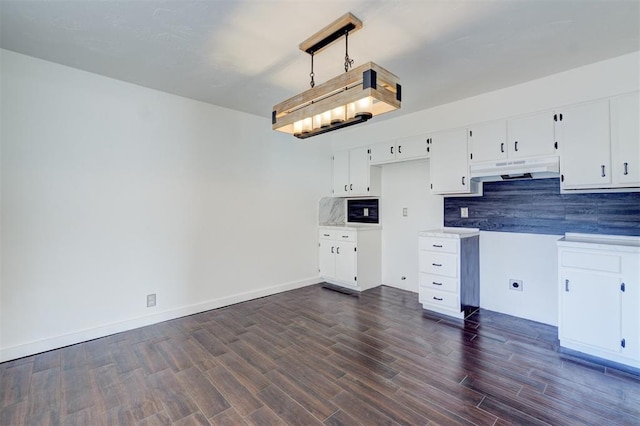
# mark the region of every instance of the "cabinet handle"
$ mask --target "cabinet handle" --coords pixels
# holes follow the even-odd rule
[[[391,146],[390,149],[390,153],[393,154],[394,154],[393,149],[395,147]]]
[[[626,347],[626,339],[623,338],[621,341],[621,347],[624,348]]]
[[[443,265],[441,264],[432,263],[433,266],[440,267]]]
[[[501,143],[500,146],[501,153],[504,153],[504,143]]]
[[[518,151],[518,141],[515,141],[514,146],[515,151]]]
[[[348,188],[347,184],[345,184],[344,189],[345,193],[346,192],[348,191],[347,187]]]
[[[349,238],[349,235],[343,235],[342,238]]]
[[[431,245],[436,248],[440,248],[444,247],[441,245],[435,244]]]
[[[401,154],[401,145],[399,145],[398,148],[398,154]]]
[[[331,235],[329,234],[323,234],[323,236],[328,237]]]
[[[465,186],[465,178],[463,175],[462,180],[462,185]]]
[[[565,279],[565,292],[569,292],[569,280],[567,279]]]
[[[336,254],[340,254],[339,251],[339,247],[336,247]]]
[[[352,192],[353,188],[353,184],[350,184],[350,189]]]
[[[433,285],[441,286],[444,284],[436,282],[432,282]]]
[[[605,174],[605,165],[601,165],[601,174],[602,172],[601,177],[605,178],[603,177],[607,176]]]
[[[331,253],[335,253],[334,250],[334,246],[332,246],[331,249]]]
[[[628,175],[628,164],[629,163],[625,162],[623,164],[623,169],[624,169],[623,173],[624,175]]]
[[[440,298],[433,296],[433,299],[438,301],[442,301],[443,299],[444,298]]]

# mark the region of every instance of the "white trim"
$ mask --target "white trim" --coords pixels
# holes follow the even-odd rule
[[[299,288],[323,282],[320,276],[245,292],[221,298],[182,307],[118,322],[48,338],[6,348],[0,349],[0,362],[3,362],[75,344],[125,331],[210,310]]]

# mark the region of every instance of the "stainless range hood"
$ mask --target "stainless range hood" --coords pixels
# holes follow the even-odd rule
[[[549,178],[559,177],[559,157],[549,157],[529,159],[508,160],[493,162],[470,164],[470,173],[471,179],[485,182],[509,180],[524,179]]]

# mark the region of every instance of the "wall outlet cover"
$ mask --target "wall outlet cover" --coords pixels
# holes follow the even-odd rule
[[[461,207],[460,210],[460,217],[463,218],[468,218],[468,207]]]
[[[522,280],[509,279],[509,288],[510,290],[519,291],[523,291],[523,284]]]
[[[147,307],[152,307],[156,306],[156,293],[147,295]]]

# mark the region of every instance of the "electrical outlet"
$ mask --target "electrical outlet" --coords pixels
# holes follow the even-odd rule
[[[408,215],[408,207],[407,209],[406,207],[402,209],[402,213],[404,217],[407,217]]]
[[[509,282],[509,289],[512,290],[519,291],[523,291],[523,284],[522,280],[510,279]]]
[[[460,217],[463,218],[468,218],[468,207],[461,207],[460,210]]]
[[[155,293],[153,294],[148,294],[147,297],[147,307],[152,307],[156,306],[156,295]]]

